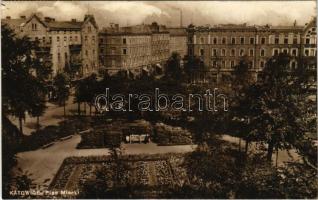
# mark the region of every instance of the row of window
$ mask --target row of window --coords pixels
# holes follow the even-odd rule
[[[250,37],[248,41],[247,41],[245,37],[240,37],[238,41],[236,37],[232,37],[230,41],[230,44],[255,44],[255,37]],[[226,37],[222,37],[219,41],[217,37],[213,37],[212,40],[212,44],[227,44],[227,39]],[[200,44],[205,44],[206,42],[204,37],[200,37]],[[261,39],[261,44],[265,44],[266,43],[266,39],[267,38],[263,37]]]
[[[61,62],[61,53],[59,52],[58,51],[57,56],[58,62]],[[68,55],[66,51],[64,54],[65,61],[66,60],[68,59]],[[88,56],[88,50],[85,50],[85,56]],[[92,55],[95,56],[95,52],[96,54],[95,50],[92,50]]]
[[[223,60],[219,62],[215,61],[212,61],[211,65],[213,65],[210,67],[216,68],[220,67],[224,69],[229,68],[234,69],[235,67],[235,66],[239,63],[234,60],[229,61]],[[294,61],[294,60],[290,62],[290,68],[295,69],[297,66],[297,61]],[[264,60],[260,60],[259,63],[258,67],[262,69],[263,68],[265,67],[265,62]],[[253,68],[255,67],[254,65],[254,61],[251,61],[249,67],[249,68]],[[229,65],[226,64],[230,63],[229,64]]]
[[[274,48],[273,51],[272,55],[277,55],[281,52],[286,54],[290,53],[291,56],[298,56],[298,50],[297,48],[293,48],[289,50],[288,48],[284,48],[280,50],[279,48]],[[227,49],[220,49],[212,48],[211,52],[211,56],[215,57],[220,56],[227,56]],[[307,56],[316,56],[316,52],[315,49],[305,49],[304,51],[304,55]],[[238,51],[238,55],[241,56],[247,55],[247,52],[245,52],[245,49],[241,49]],[[261,57],[265,57],[266,56],[266,52],[265,49],[261,49],[260,51],[260,55]],[[230,56],[236,56],[236,49],[231,49],[230,52]],[[248,51],[248,55],[250,56],[254,56],[254,49],[249,49]],[[204,56],[204,49],[200,49],[200,56]]]
[[[292,41],[289,40],[289,37],[280,38],[279,36],[275,36],[273,39],[273,41],[269,41],[269,43],[276,44],[298,44],[298,40],[297,36],[292,38]],[[231,37],[230,44],[242,44],[240,45],[247,44],[252,44],[252,45],[256,43],[255,38],[256,37],[250,37],[247,41],[245,37],[235,38],[237,37]],[[218,40],[218,38],[214,37],[210,40],[212,41],[211,44],[227,44],[227,39],[226,37],[222,37],[221,40]],[[308,37],[307,37],[305,38],[304,39],[304,44],[314,44],[316,43],[316,39],[314,37],[312,40]],[[210,45],[210,41],[206,42],[204,37],[200,37],[200,44],[204,44],[209,43]],[[266,44],[266,37],[261,37],[260,40],[260,44]],[[192,43],[192,38],[190,38],[190,43]]]
[[[273,51],[272,55],[278,55],[280,53],[288,54],[292,56],[298,56],[298,49],[293,49],[289,50],[288,48],[278,49],[280,48],[274,48]],[[304,48],[303,55],[306,56],[317,56],[317,52],[316,49],[312,48],[310,49],[306,48],[305,50]]]

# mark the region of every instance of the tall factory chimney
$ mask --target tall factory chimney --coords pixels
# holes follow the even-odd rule
[[[182,14],[182,9],[180,9],[180,27],[182,28],[183,27]]]

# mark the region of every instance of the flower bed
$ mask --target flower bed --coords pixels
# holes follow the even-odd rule
[[[192,140],[191,133],[187,130],[180,127],[176,127],[167,125],[163,123],[157,123],[155,126],[155,132],[154,141],[160,145],[181,145],[192,144]]]

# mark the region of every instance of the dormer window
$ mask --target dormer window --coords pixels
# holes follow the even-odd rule
[[[91,32],[91,26],[88,26],[88,32]]]

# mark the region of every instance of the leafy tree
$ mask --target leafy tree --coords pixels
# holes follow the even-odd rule
[[[188,56],[184,59],[186,60],[184,67],[184,71],[188,79],[190,80],[190,79],[193,75],[194,74],[199,73],[204,70],[205,70],[205,67],[203,62],[199,57],[193,56]]]
[[[66,115],[66,102],[70,94],[70,90],[69,86],[70,82],[69,78],[66,74],[62,73],[58,73],[54,78],[54,79],[53,83],[55,92],[56,92],[58,104],[64,108],[64,118]]]
[[[274,148],[278,149],[295,147],[296,142],[303,138],[309,127],[304,118],[304,114],[301,105],[304,100],[298,93],[300,87],[294,82],[299,78],[293,73],[293,69],[290,69],[289,64],[290,60],[288,56],[284,54],[280,54],[280,55],[272,57],[266,64],[261,75],[261,80],[257,86],[258,96],[254,96],[255,102],[253,115],[251,121],[255,130],[257,138],[268,143],[267,160],[271,162],[272,155]]]
[[[232,82],[232,86],[233,90],[232,91],[231,114],[232,121],[231,122],[232,128],[230,131],[234,133],[240,140],[239,148],[241,148],[241,138],[244,138],[245,142],[245,151],[247,154],[249,141],[251,140],[252,124],[249,123],[251,115],[255,111],[253,110],[254,94],[257,94],[258,92],[253,85],[252,77],[252,73],[249,69],[251,64],[247,57],[243,57],[235,68],[233,74]]]
[[[5,115],[11,114],[19,118],[20,133],[23,133],[22,126],[22,121],[25,117],[26,111],[36,116],[44,112],[35,112],[44,109],[43,104],[44,99],[43,98],[46,91],[46,79],[51,71],[49,66],[45,65],[41,58],[36,54],[40,48],[37,42],[32,42],[27,37],[17,38],[13,31],[5,25],[2,25],[2,36],[1,34],[2,43],[2,61],[3,105],[2,107]]]
[[[177,81],[180,81],[182,77],[183,73],[180,62],[181,62],[181,57],[177,52],[173,52],[171,56],[168,60],[166,65],[165,76],[168,78],[173,79]]]

